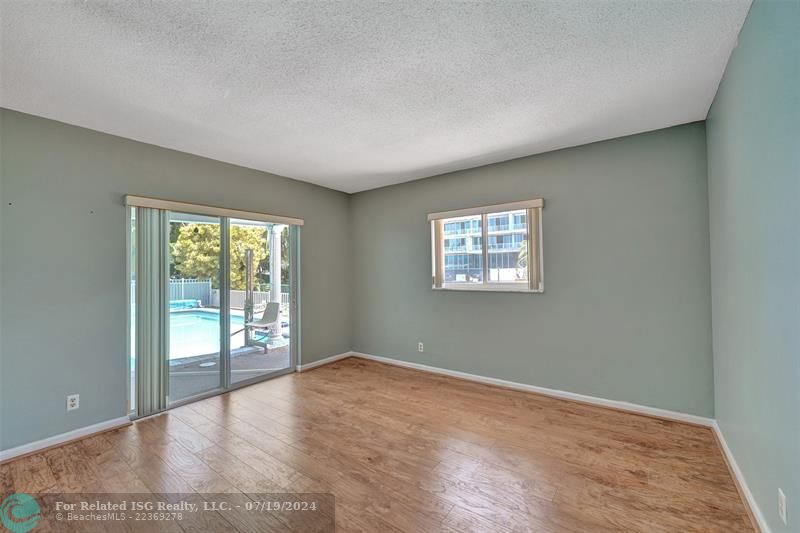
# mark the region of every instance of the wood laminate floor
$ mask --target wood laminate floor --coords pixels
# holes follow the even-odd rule
[[[328,492],[335,494],[337,531],[399,532],[616,531],[753,531],[751,522],[710,429],[652,418],[350,358],[300,374],[289,375],[169,411],[126,427],[39,453],[0,466],[0,492],[186,492],[195,493]],[[266,530],[219,513],[205,513],[201,523],[161,525],[158,530],[233,531]],[[313,527],[278,521],[273,529],[309,530]]]

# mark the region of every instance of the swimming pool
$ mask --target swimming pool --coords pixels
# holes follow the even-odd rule
[[[203,308],[180,311],[170,311],[170,360],[209,354],[219,353],[220,325],[220,318],[218,309]],[[232,351],[244,346],[244,313],[240,310],[231,310],[230,347]],[[263,341],[266,336],[263,331],[254,331],[253,335],[256,340]],[[283,326],[289,326],[284,319]]]
[[[215,353],[219,352],[220,333],[219,312],[215,310],[195,309],[186,311],[170,311],[170,330],[169,334],[170,348],[169,359],[176,359],[193,356]],[[244,320],[241,314],[235,315],[231,313],[231,333],[243,327]]]
[[[220,333],[220,323],[219,310],[211,308],[196,308],[185,310],[171,310],[170,315],[170,330],[169,334],[170,346],[169,359],[173,360],[209,354],[215,354],[219,352]],[[244,335],[243,331],[244,319],[243,310],[231,310],[231,334],[238,332],[231,336],[230,346],[232,351],[244,346]],[[263,332],[255,331],[254,336],[256,340],[263,341],[265,336]],[[284,318],[283,323],[284,327],[289,327],[287,322]],[[136,340],[132,339],[132,353],[135,353],[133,344]],[[130,362],[134,367],[134,356]]]

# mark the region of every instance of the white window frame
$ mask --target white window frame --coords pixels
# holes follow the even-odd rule
[[[428,214],[427,218],[431,226],[432,276],[432,289],[437,290],[449,290],[487,292],[524,292],[539,293],[543,292],[542,214],[545,200],[538,198],[529,200],[432,213]],[[491,214],[522,210],[527,210],[528,282],[506,282],[490,281],[488,273],[488,253],[489,247],[488,230],[488,218]],[[444,263],[445,249],[444,220],[458,217],[477,216],[482,216],[481,231],[483,273],[481,282],[444,282]]]

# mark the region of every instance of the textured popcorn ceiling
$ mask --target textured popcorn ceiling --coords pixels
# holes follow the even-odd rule
[[[450,2],[143,2],[1,1],[2,30],[2,106],[138,140],[352,192],[560,148],[704,119],[751,0],[594,0]]]

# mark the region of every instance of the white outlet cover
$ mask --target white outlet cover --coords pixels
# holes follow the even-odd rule
[[[73,395],[68,395],[67,398],[67,404],[66,406],[68,411],[75,410],[79,408],[79,396],[80,395],[77,394]]]
[[[423,352],[424,350],[424,344],[422,343],[418,343],[418,350],[419,352]]]

